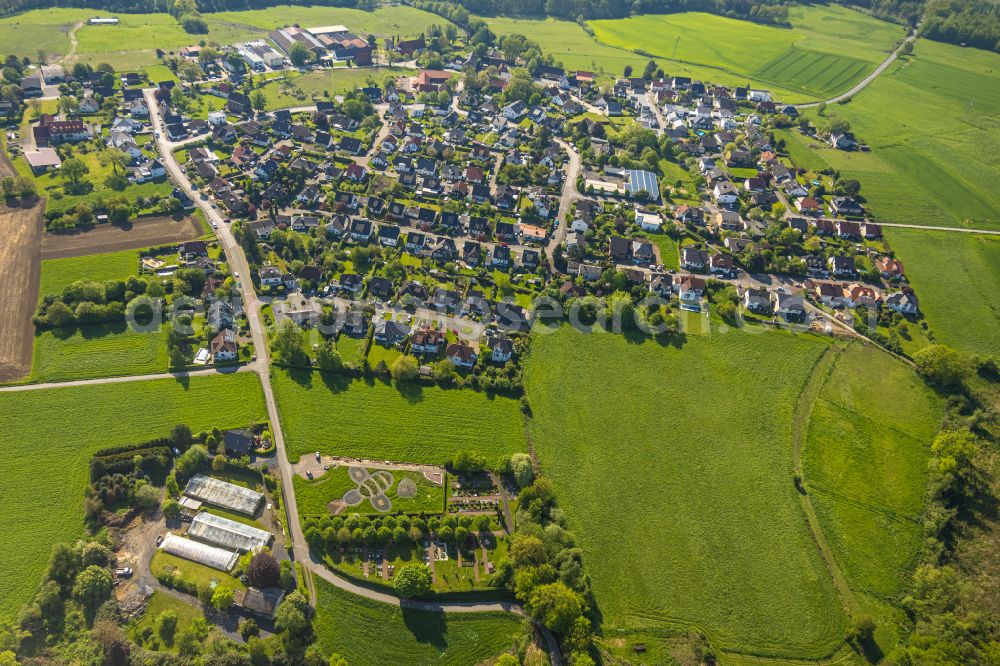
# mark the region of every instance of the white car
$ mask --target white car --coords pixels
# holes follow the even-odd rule
[[[211,226],[213,229],[217,229],[218,227],[217,223],[213,222],[212,221]]]

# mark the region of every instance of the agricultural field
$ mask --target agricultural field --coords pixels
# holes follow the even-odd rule
[[[913,56],[902,58],[847,104],[826,108],[825,116],[847,119],[858,138],[871,146],[871,153],[835,151],[831,149],[811,149],[818,161],[860,181],[869,208],[879,221],[934,226],[1000,229],[1000,205],[995,196],[995,184],[1000,181],[1000,167],[995,158],[1000,117],[1000,55],[918,39]],[[812,112],[813,119],[821,125],[826,121]]]
[[[852,587],[882,598],[893,598],[902,591],[923,540],[922,518],[930,447],[943,415],[942,400],[921,381],[912,369],[875,348],[855,343],[838,354],[812,407],[804,447],[804,481],[826,536]]]
[[[904,265],[920,299],[920,307],[937,341],[968,352],[995,355],[1000,347],[1000,237],[959,233],[925,231],[914,229],[887,229],[887,238]]]
[[[486,663],[511,648],[525,627],[524,620],[513,614],[491,613],[466,613],[450,614],[404,609],[369,600],[340,590],[317,577],[317,612],[314,624],[317,641],[324,655],[338,653],[353,666],[380,666],[384,664],[399,664],[451,666]],[[378,632],[378,640],[371,639],[373,629]]]
[[[385,494],[392,503],[392,513],[444,513],[446,489],[429,481],[419,472],[396,470],[389,470],[393,478],[392,485]],[[359,487],[350,477],[347,468],[342,466],[333,468],[312,481],[295,474],[293,480],[300,516],[304,519],[309,517],[330,515],[326,505],[342,498],[347,491]],[[357,513],[379,514],[366,499],[356,506],[345,507],[344,514]],[[411,497],[400,497],[398,493],[399,486],[403,479],[409,479],[416,488],[416,494]],[[374,474],[376,470],[368,470]]]
[[[606,627],[629,629],[687,625],[703,630],[717,646],[730,651],[795,658],[817,658],[833,652],[842,641],[848,623],[827,570],[807,526],[793,481],[791,414],[804,383],[828,343],[810,335],[735,332],[702,336],[688,335],[681,348],[609,334],[584,335],[566,327],[536,338],[526,369],[526,390],[534,415],[528,427],[543,468],[553,478],[562,505],[583,551]],[[766,367],[781,367],[781,373],[760,373]]]
[[[384,6],[370,12],[351,8],[316,6],[280,5],[266,8],[244,11],[210,13],[205,15],[210,21],[250,27],[263,31],[296,24],[305,27],[332,25],[343,25],[360,35],[374,34],[386,37],[416,35],[427,30],[432,25],[443,25],[450,22],[443,17],[408,6]]]
[[[370,81],[378,85],[387,78],[416,75],[416,70],[399,67],[373,69],[339,67],[331,69],[319,69],[303,75],[290,75],[270,82],[260,88],[266,96],[266,108],[271,109],[287,108],[311,104],[314,98],[323,98],[347,92],[357,87],[367,86]]]
[[[43,226],[40,204],[30,209],[17,208],[0,210],[0,281],[5,287],[0,293],[0,308],[6,315],[0,319],[0,382],[19,380],[29,373],[31,367],[32,341],[32,325],[31,320],[36,304],[40,270],[40,255],[39,248]],[[8,175],[9,165],[4,154],[0,154],[0,176]]]
[[[377,381],[369,385],[362,381],[351,381],[341,376],[276,369],[272,376],[290,459],[294,461],[315,451],[334,456],[433,464],[442,464],[461,451],[477,452],[494,461],[525,449],[522,418],[517,400],[466,390],[447,390],[436,387],[410,386],[402,389]]]
[[[791,7],[788,14],[793,28],[780,28],[698,12],[662,15],[645,15],[619,19],[588,22],[599,43],[656,57],[669,75],[688,73],[712,82],[727,85],[745,85],[747,81],[771,88],[785,101],[800,101],[806,98],[828,96],[848,88],[884,59],[903,32],[899,27],[842,7]]]
[[[164,331],[142,332],[131,330],[126,323],[118,325],[97,325],[73,328],[68,330],[44,331],[35,335],[31,379],[36,382],[66,381],[114,376],[166,373],[168,366],[166,335]]]
[[[6,415],[7,426],[0,435],[0,445],[5,457],[4,503],[7,509],[0,514],[0,529],[6,533],[32,536],[10,540],[0,547],[0,557],[5,565],[0,571],[0,616],[12,616],[33,594],[46,567],[52,544],[75,539],[83,534],[83,493],[88,480],[88,460],[96,449],[166,436],[177,423],[187,423],[195,432],[212,427],[238,427],[267,418],[258,377],[250,372],[222,377],[195,377],[182,380],[162,380],[8,392],[0,392],[0,412]]]
[[[141,218],[130,222],[125,225],[103,224],[86,229],[63,233],[46,233],[41,237],[42,260],[76,257],[152,247],[198,238],[204,231],[198,215],[179,217],[164,216]]]

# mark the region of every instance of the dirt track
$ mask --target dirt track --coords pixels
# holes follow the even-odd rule
[[[70,233],[44,234],[41,245],[41,259],[51,259],[73,257],[100,253],[144,248],[198,238],[202,233],[199,223],[192,217],[177,219],[170,217],[154,217],[142,219],[125,226],[103,224],[84,231]]]

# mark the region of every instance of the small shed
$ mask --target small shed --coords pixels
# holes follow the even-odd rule
[[[277,608],[284,596],[284,592],[279,588],[263,588],[250,587],[243,591],[236,591],[234,595],[234,604],[249,613],[265,619],[273,619]]]

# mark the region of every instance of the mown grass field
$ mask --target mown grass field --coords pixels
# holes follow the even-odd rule
[[[323,97],[326,92],[331,96],[344,93],[366,85],[371,81],[380,86],[388,78],[395,78],[415,75],[417,70],[399,67],[372,69],[339,67],[339,68],[318,70],[302,75],[289,75],[287,81],[276,80],[268,83],[260,88],[266,96],[266,109],[276,109],[311,105],[313,96]],[[293,88],[301,90],[306,99],[301,99],[295,95]]]
[[[823,164],[841,171],[846,177],[859,179],[870,209],[881,221],[922,225],[1000,229],[1000,201],[995,197],[996,183],[1000,181],[1000,164],[996,159],[1000,138],[1000,55],[918,39],[913,56],[898,61],[848,104],[829,107],[825,115],[847,119],[858,137],[872,147],[871,153],[848,153],[826,149],[812,151]]]
[[[907,229],[888,229],[886,237],[904,264],[907,274],[916,287],[920,306],[937,341],[970,352],[997,355],[1000,348],[1000,237]]]
[[[381,666],[385,664],[398,664],[452,666],[485,663],[511,649],[524,627],[524,621],[514,614],[492,613],[446,614],[405,609],[376,602],[342,591],[317,578],[317,610],[314,624],[317,642],[325,655],[338,653],[353,666]]]
[[[909,572],[921,546],[923,534],[922,517],[931,441],[939,427],[943,412],[942,400],[920,380],[912,369],[875,348],[855,343],[838,355],[811,410],[803,454],[804,478],[823,531],[853,588],[881,598],[893,598],[904,589]]]
[[[295,24],[305,27],[316,27],[330,25],[343,25],[360,35],[375,34],[381,36],[406,36],[419,34],[432,25],[443,25],[450,22],[443,17],[408,6],[390,6],[380,7],[373,11],[366,11],[350,8],[316,6],[280,5],[266,8],[244,11],[211,13],[206,15],[208,19],[230,24],[248,26],[264,31]]]
[[[126,250],[117,252],[89,255],[77,257],[43,260],[42,264],[39,291],[39,298],[47,294],[60,292],[67,286],[78,280],[91,280],[100,282],[115,279],[123,279],[137,274],[139,257],[138,252],[134,250]]]
[[[768,333],[753,335],[739,331],[702,337],[689,335],[682,348],[608,334],[583,335],[564,327],[551,334],[537,336],[526,371],[527,393],[534,415],[528,427],[544,470],[553,478],[563,507],[582,547],[605,624],[610,627],[639,628],[692,625],[706,632],[720,648],[786,657],[818,657],[830,653],[842,641],[847,622],[827,570],[809,532],[793,482],[791,423],[794,406],[806,379],[827,343],[811,336]]]
[[[436,485],[427,480],[418,472],[391,470],[394,480],[386,495],[392,503],[392,513],[443,513],[445,505],[445,487]],[[322,516],[329,515],[327,504],[335,500],[341,499],[347,491],[358,487],[348,474],[347,467],[337,467],[328,471],[321,477],[311,480],[295,475],[293,481],[300,515],[303,519],[313,516]],[[400,498],[397,493],[399,482],[405,478],[411,479],[417,485],[417,493],[414,497]],[[346,508],[345,513],[379,514],[366,499],[360,505]]]
[[[769,87],[789,102],[809,97],[824,96],[844,90],[861,78],[886,56],[902,33],[899,27],[841,7],[791,7],[788,15],[793,28],[780,28],[700,12],[635,16],[624,19],[590,21],[598,42],[614,47],[649,54],[658,59],[668,75],[688,73],[714,83],[729,85],[744,85],[749,81]]]
[[[401,390],[381,382],[371,384],[318,373],[296,373],[293,378],[287,371],[276,369],[272,376],[289,454],[292,460],[317,451],[330,455],[405,462],[440,464],[449,460],[459,451],[475,451],[492,461],[526,449],[519,401],[467,390],[446,390],[435,387],[405,387]]]
[[[149,332],[134,332],[124,324],[120,326],[96,325],[73,329],[69,331],[44,331],[35,335],[32,371],[32,380],[36,382],[66,381],[114,376],[152,374],[166,372],[168,365],[168,359],[165,334],[161,331]]]
[[[47,565],[50,549],[55,542],[77,539],[83,532],[83,495],[88,479],[88,462],[95,449],[167,436],[176,423],[187,423],[195,432],[211,427],[241,427],[251,421],[267,418],[258,376],[248,373],[224,377],[193,377],[182,381],[162,380],[0,393],[0,413],[5,414],[6,426],[0,434],[0,448],[4,453],[3,510],[0,514],[0,531],[12,536],[0,545],[0,615],[11,616],[32,596]]]

